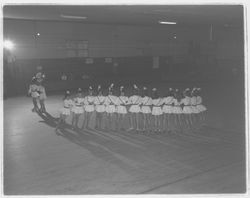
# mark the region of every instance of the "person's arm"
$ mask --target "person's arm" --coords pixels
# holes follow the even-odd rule
[[[139,102],[137,102],[139,106],[141,106],[143,102],[143,99],[140,95],[138,101]]]
[[[162,99],[161,97],[160,106],[163,106],[165,104],[165,100],[166,98],[164,96]]]
[[[29,85],[28,94],[29,97],[31,94],[31,85]]]

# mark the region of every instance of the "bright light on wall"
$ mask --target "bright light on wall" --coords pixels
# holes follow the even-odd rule
[[[5,40],[4,43],[4,48],[8,50],[13,50],[14,48],[14,43],[13,42],[9,40]]]

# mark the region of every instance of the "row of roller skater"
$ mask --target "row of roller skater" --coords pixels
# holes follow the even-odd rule
[[[57,132],[65,126],[67,117],[72,116],[72,121],[71,123],[72,129],[79,130],[84,130],[89,129],[89,122],[94,112],[96,114],[94,122],[95,129],[100,130],[109,130],[126,131],[134,130],[139,131],[162,132],[197,130],[205,123],[205,116],[207,109],[202,103],[201,88],[187,88],[184,90],[169,88],[165,97],[160,97],[156,88],[150,90],[146,87],[140,88],[133,84],[133,94],[130,96],[125,95],[125,86],[116,87],[112,83],[108,88],[108,94],[104,95],[104,89],[99,85],[95,91],[92,86],[89,87],[88,94],[84,95],[81,88],[77,89],[77,94],[71,94],[70,91],[66,91],[63,101],[63,107],[59,110],[60,114],[60,119],[57,125],[56,130]],[[119,94],[118,96],[114,94],[114,88],[119,89]],[[83,119],[83,123],[81,127],[79,127],[79,118]],[[126,120],[127,118],[129,121],[129,127],[127,127]],[[115,128],[111,127],[115,124]]]

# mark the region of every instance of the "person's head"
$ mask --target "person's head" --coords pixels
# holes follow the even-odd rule
[[[195,87],[194,87],[191,92],[191,96],[196,96],[196,92],[197,88]]]
[[[174,98],[178,100],[179,102],[183,96],[183,94],[179,89],[175,89],[175,91]]]
[[[93,94],[93,90],[92,86],[89,86],[89,88],[88,92],[91,97]]]
[[[102,90],[101,85],[98,85],[97,92],[100,97],[102,94]]]
[[[69,99],[70,97],[70,91],[68,90],[65,92],[64,99]]]
[[[37,84],[37,82],[36,77],[33,76],[31,80],[32,85],[33,84]]]
[[[109,87],[108,91],[108,95],[113,95],[113,88]]]
[[[143,87],[142,97],[148,96],[148,91],[147,87]]]
[[[196,91],[196,95],[200,95],[201,93],[201,88],[197,88]]]
[[[159,96],[156,88],[153,88],[152,91],[152,98],[155,99],[159,98]]]
[[[178,88],[176,89],[175,90],[174,95],[176,99],[180,94],[180,92]]]
[[[113,95],[113,90],[114,92],[113,87],[114,89],[114,84],[112,83],[108,88],[108,95]]]
[[[188,87],[187,96],[191,97],[191,89],[189,88]]]
[[[168,89],[167,96],[173,96],[174,94],[173,95],[174,91],[173,88],[169,87],[171,88]]]
[[[82,95],[82,89],[80,88],[78,88],[77,93],[77,97],[81,97]]]
[[[137,85],[134,84],[133,87],[133,95],[139,95],[139,87],[138,89]]]
[[[124,88],[124,86],[121,86],[120,89],[120,95],[123,96],[125,95]]]
[[[188,96],[189,98],[190,94],[190,90],[191,89],[187,88],[183,91],[183,95],[184,97]]]

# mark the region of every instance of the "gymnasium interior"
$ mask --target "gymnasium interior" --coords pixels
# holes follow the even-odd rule
[[[96,195],[119,194],[123,195],[140,194],[246,194],[246,143],[245,106],[244,5],[238,5],[111,5],[32,5],[4,5],[3,12],[4,58],[3,63],[3,189],[5,195]],[[90,123],[90,130],[76,132],[67,128],[61,136],[56,135],[55,128],[65,89],[74,92],[80,87],[86,93],[90,85],[95,88],[100,84],[106,88],[110,83],[114,83],[116,88],[123,85],[129,94],[133,84],[158,89],[160,96],[164,96],[170,86],[182,90],[188,87],[202,87],[203,104],[207,107],[206,123],[199,131],[178,133],[142,133],[134,131],[102,131],[93,129],[95,114]],[[32,112],[32,100],[27,94],[30,82],[40,66],[46,76],[44,82],[47,94],[46,105],[47,115]],[[71,117],[66,121],[70,123]]]

